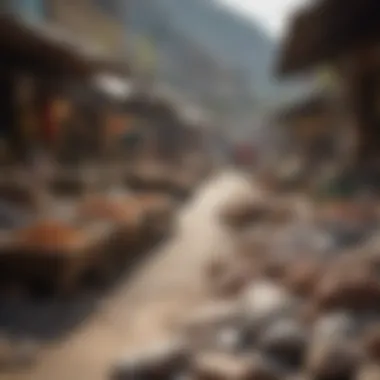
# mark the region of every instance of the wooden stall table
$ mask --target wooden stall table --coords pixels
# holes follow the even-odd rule
[[[79,289],[82,282],[87,274],[98,269],[102,252],[102,244],[107,238],[110,228],[104,224],[93,224],[88,227],[77,227],[57,221],[42,221],[21,229],[10,231],[7,236],[3,238],[0,250],[0,278],[5,286],[20,284],[28,287],[41,287],[45,290],[56,292],[60,294],[70,294]]]

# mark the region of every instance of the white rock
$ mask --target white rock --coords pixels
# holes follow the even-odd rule
[[[282,287],[277,285],[272,282],[261,280],[253,283],[246,291],[243,297],[243,301],[245,308],[245,310],[249,317],[258,320],[265,319],[274,315],[280,314],[285,311],[290,309],[295,304],[296,300]]]
[[[348,313],[344,312],[337,312],[335,313],[331,313],[321,316],[315,323],[313,329],[313,340],[339,340],[349,338],[355,334],[357,326],[355,319]]]

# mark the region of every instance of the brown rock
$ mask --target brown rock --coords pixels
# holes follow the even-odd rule
[[[263,262],[262,267],[262,272],[263,276],[267,277],[268,279],[281,281],[284,277],[286,273],[287,269],[287,263],[278,260],[274,258],[268,258],[267,260]]]
[[[291,292],[299,296],[308,296],[312,294],[322,274],[322,265],[318,261],[311,259],[306,258],[301,261],[297,261],[289,265],[286,271],[282,282],[287,289]]]
[[[380,284],[374,276],[372,272],[368,267],[364,266],[346,267],[344,272],[340,271],[330,271],[327,275],[322,277],[317,287],[313,298],[318,306],[323,310],[335,308],[362,309],[372,309],[378,305],[380,306]]]
[[[369,358],[374,361],[380,363],[380,326],[378,325],[368,329],[364,335],[363,340],[363,346],[364,350]]]
[[[368,204],[359,204],[348,201],[336,201],[326,204],[320,208],[317,215],[319,220],[335,220],[361,222],[370,222],[374,220],[376,215],[376,210]]]
[[[306,368],[312,379],[324,380],[345,379],[350,379],[354,378],[361,362],[360,352],[351,345],[346,342],[335,342],[331,341],[327,342],[323,341],[324,342],[315,343],[311,348],[306,361]]]

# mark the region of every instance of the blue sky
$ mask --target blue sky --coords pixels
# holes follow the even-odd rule
[[[217,0],[233,8],[237,11],[242,13],[248,17],[251,17],[257,20],[268,30],[270,34],[276,37],[280,36],[286,26],[286,22],[289,15],[297,8],[307,3],[309,0]]]

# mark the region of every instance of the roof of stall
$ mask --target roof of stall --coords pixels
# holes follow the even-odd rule
[[[110,71],[125,74],[129,73],[129,67],[125,62],[118,59],[113,59],[97,49],[93,48],[89,44],[79,40],[76,36],[72,36],[66,31],[52,25],[31,23],[16,16],[3,13],[0,17],[0,50],[3,56],[3,60],[8,57],[18,57],[21,62],[43,62],[45,67],[58,71],[80,76],[91,75],[99,71]]]
[[[352,49],[363,46],[380,38],[380,8],[378,0],[316,0],[312,5],[299,11],[291,21],[289,29],[285,36],[276,69],[276,73],[283,76],[309,69],[316,65],[333,59]]]
[[[276,112],[275,120],[284,123],[290,122],[301,117],[316,115],[320,114],[327,111],[327,112],[333,109],[333,102],[331,97],[327,94],[322,93],[315,93],[304,99],[300,100],[285,107]]]

